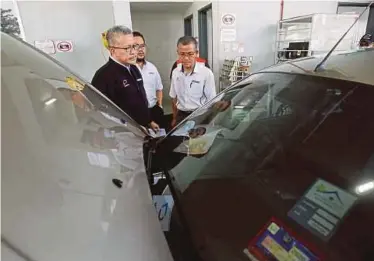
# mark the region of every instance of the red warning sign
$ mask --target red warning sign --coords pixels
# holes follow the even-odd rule
[[[250,254],[255,256],[258,260],[263,261],[273,260],[280,261],[287,261],[291,260],[298,261],[304,260],[313,261],[322,261],[326,259],[314,246],[297,236],[292,230],[287,227],[279,220],[273,217],[260,231],[250,242],[248,246],[248,250]]]
[[[56,50],[59,52],[72,52],[73,50],[73,46],[72,41],[56,41]]]

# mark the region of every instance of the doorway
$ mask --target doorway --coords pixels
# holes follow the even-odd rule
[[[184,35],[187,36],[193,36],[193,15],[191,15],[187,17],[184,20]]]
[[[211,4],[199,10],[198,12],[199,38],[199,49],[200,57],[201,57],[207,60],[209,65],[212,70],[213,68],[213,62],[212,64],[213,56],[213,34],[212,11],[212,6]]]

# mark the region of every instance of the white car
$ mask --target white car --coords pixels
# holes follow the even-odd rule
[[[173,260],[153,204],[143,159],[143,144],[146,134],[143,129],[111,102],[100,94],[91,86],[62,66],[27,44],[8,35],[1,33],[1,101],[2,105],[1,138],[2,153],[1,162],[1,188],[2,192],[1,211],[2,261],[9,261],[161,261]]]

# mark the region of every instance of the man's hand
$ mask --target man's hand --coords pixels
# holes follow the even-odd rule
[[[158,124],[153,121],[150,123],[150,127],[153,131],[158,132],[160,129]]]
[[[171,127],[174,128],[176,125],[176,119],[173,118],[171,123]]]

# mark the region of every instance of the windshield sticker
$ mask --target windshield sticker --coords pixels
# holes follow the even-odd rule
[[[67,85],[73,90],[78,91],[82,91],[84,88],[84,84],[81,83],[75,79],[71,77],[66,77],[65,82],[66,80]]]
[[[329,240],[336,230],[341,221],[354,204],[357,198],[351,194],[319,178],[309,189],[306,193],[289,212],[288,216],[320,238],[325,241]]]
[[[163,231],[169,231],[170,227],[170,223],[171,215],[174,204],[174,203],[173,199],[171,195],[154,195],[153,198],[153,203],[156,210],[157,215]]]
[[[217,135],[221,130],[221,128],[218,129],[201,125],[193,128],[188,131],[188,135],[184,141],[173,151],[180,153],[184,153],[190,155],[199,155],[206,154],[212,145]]]
[[[189,131],[195,127],[195,121],[189,120],[191,121],[187,121],[184,125],[179,128],[173,133],[170,135],[175,136],[188,136]]]
[[[320,261],[323,259],[299,240],[279,221],[273,218],[265,226],[262,230],[250,243],[248,248],[249,252],[255,256],[258,260],[291,261]]]

